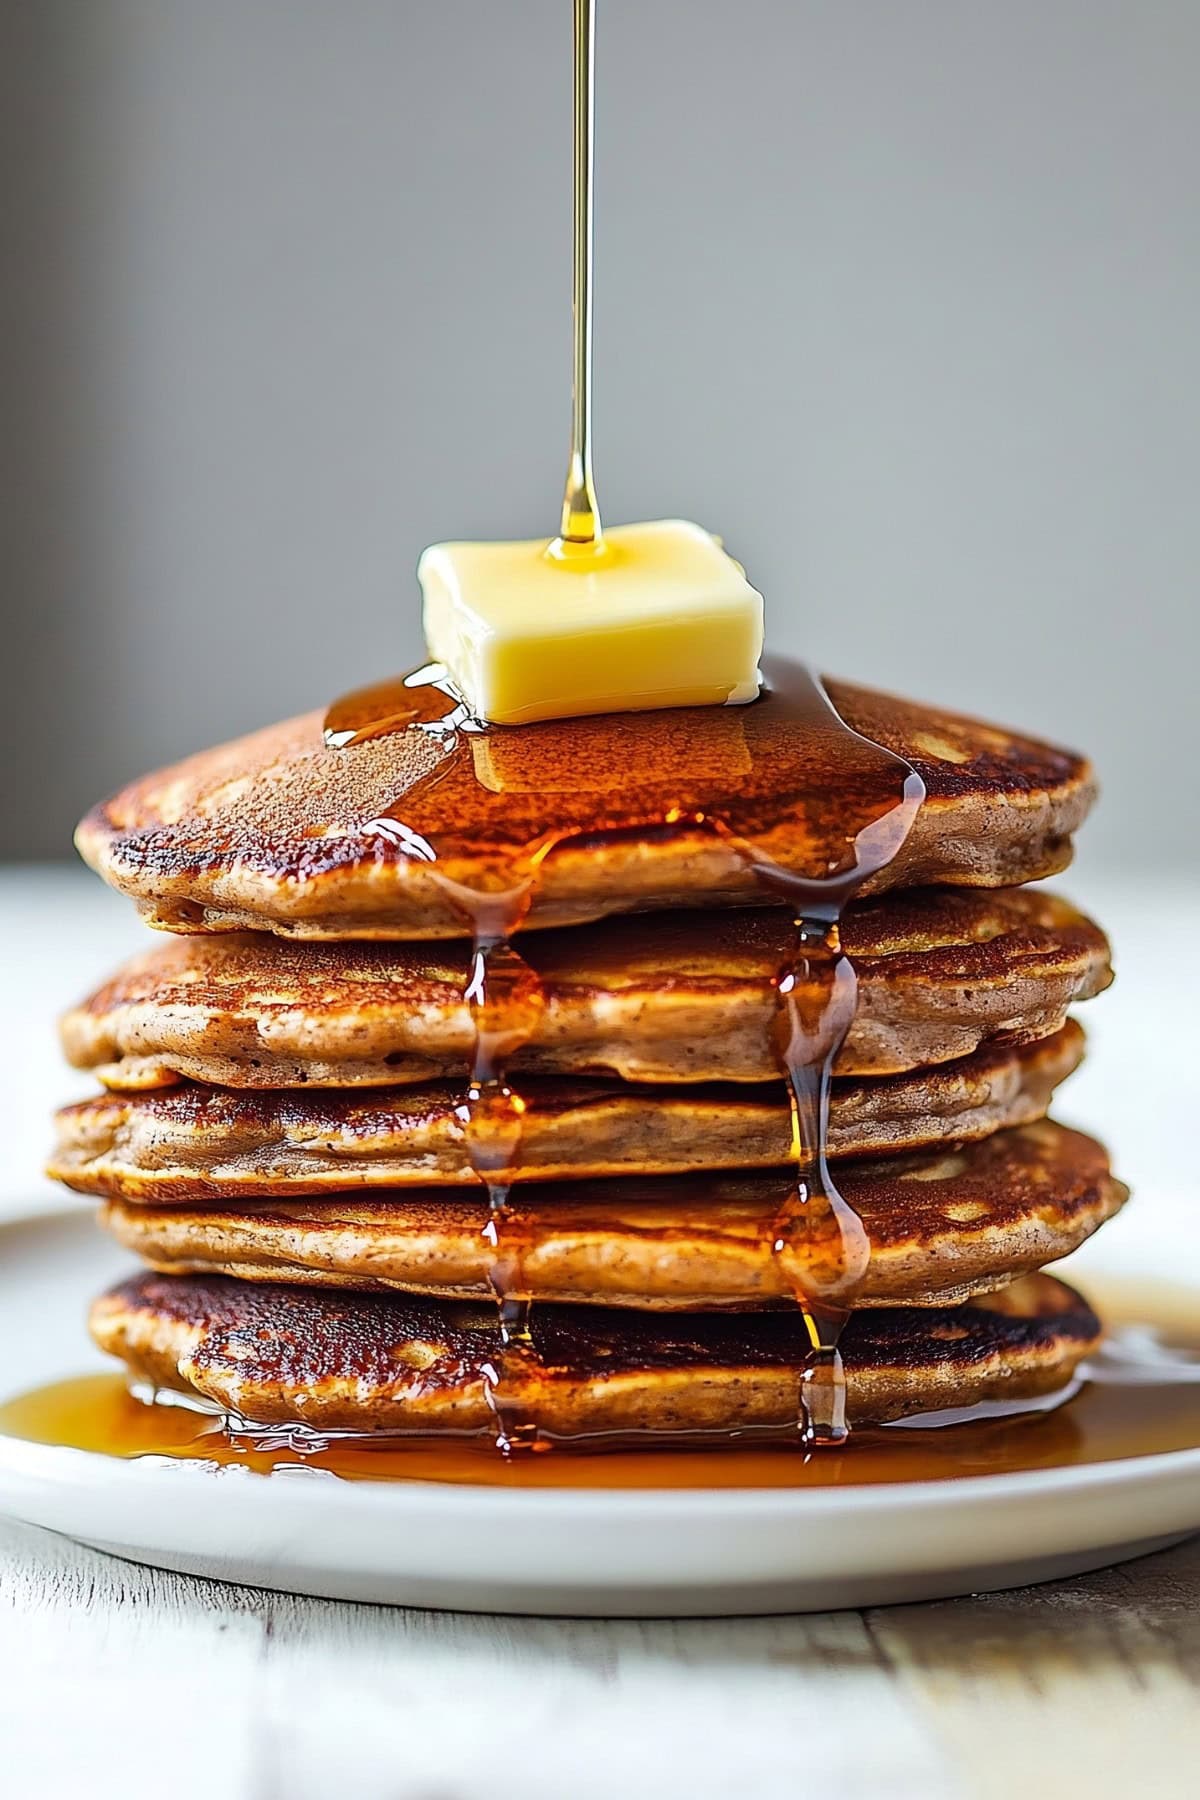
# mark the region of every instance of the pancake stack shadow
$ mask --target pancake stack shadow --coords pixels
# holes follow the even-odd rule
[[[519,1155],[504,1200],[503,1244],[470,1141],[471,1071],[478,1052],[471,945],[445,893],[486,874],[485,779],[477,817],[401,730],[330,750],[315,714],[145,778],[90,814],[78,834],[83,856],[169,934],[116,973],[62,1021],[67,1059],[98,1076],[101,1091],[60,1112],[51,1174],[102,1201],[102,1222],[149,1267],[95,1302],[92,1333],[144,1383],[191,1395],[242,1422],[344,1433],[499,1433],[515,1418],[546,1439],[663,1432],[733,1441],[750,1429],[795,1433],[809,1340],[774,1229],[795,1183],[792,1112],[774,1047],[779,981],[794,930],[789,914],[684,845],[583,842],[572,858],[550,858],[515,943],[539,1004],[504,1072],[520,1114]],[[827,1144],[839,1192],[863,1224],[871,1253],[841,1343],[851,1426],[1063,1389],[1100,1332],[1089,1306],[1043,1269],[1084,1242],[1127,1198],[1098,1142],[1047,1119],[1053,1092],[1081,1061],[1084,1035],[1069,1011],[1112,979],[1105,935],[1059,896],[1025,885],[1063,867],[1094,790],[1087,764],[1068,752],[928,709],[837,687],[842,716],[917,768],[928,796],[904,851],[842,919],[841,944],[857,972],[857,1011],[834,1065]],[[378,829],[438,784],[453,843],[428,826]],[[495,1305],[499,1288],[527,1303],[514,1346]],[[540,726],[505,741],[547,742]],[[431,840],[444,880],[430,886]],[[531,809],[561,804],[533,791]]]

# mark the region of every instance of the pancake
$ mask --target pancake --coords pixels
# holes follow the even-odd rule
[[[130,962],[62,1021],[67,1059],[119,1090],[161,1086],[183,1078],[237,1087],[374,1086],[463,1075],[472,1053],[473,1025],[467,1004],[468,958],[465,945],[295,944],[258,933],[161,941]],[[616,919],[571,930],[524,933],[518,947],[539,978],[545,1000],[531,1042],[512,1059],[510,1068],[542,1074],[605,1075],[643,1082],[760,1081],[777,1077],[770,1036],[779,1001],[773,984],[794,935],[789,917],[777,908]],[[923,889],[863,903],[847,911],[840,936],[858,975],[858,1009],[835,1067],[840,1074],[883,1074],[964,1057],[988,1040],[1024,1041],[1060,1030],[1070,1003],[1099,992],[1111,979],[1108,945],[1101,930],[1060,899],[1040,891]]]
[[[857,1305],[943,1304],[1003,1285],[1071,1252],[1122,1205],[1128,1191],[1111,1176],[1103,1147],[1078,1133],[1047,1123],[1000,1133],[966,1151],[847,1164],[839,1173],[839,1189],[866,1225],[872,1253]],[[772,1173],[550,1184],[517,1195],[501,1229],[502,1250],[519,1265],[514,1283],[534,1300],[669,1309],[753,1306],[790,1296],[789,1266],[802,1285],[802,1264],[772,1253],[773,1228],[794,1188],[794,1176]],[[245,1279],[376,1290],[393,1288],[450,1298],[488,1298],[496,1252],[482,1234],[489,1217],[484,1196],[419,1192],[406,1196],[331,1195],[318,1201],[179,1209],[110,1202],[102,1216],[118,1239],[163,1273],[225,1274]]]
[[[57,1115],[58,1143],[48,1172],[77,1191],[153,1202],[305,1195],[356,1187],[455,1187],[478,1182],[467,1153],[467,1086],[444,1084],[365,1090],[233,1090],[190,1084],[129,1094],[106,1093],[65,1108]],[[517,1167],[521,1181],[781,1166],[794,1160],[792,1112],[784,1083],[663,1088],[531,1076],[519,1084],[523,1110]],[[1044,1115],[1054,1088],[1082,1058],[1082,1031],[1072,1022],[1056,1036],[1028,1046],[987,1048],[958,1063],[886,1078],[849,1078],[833,1083],[827,1153],[836,1157],[902,1150],[938,1142],[967,1140]]]
[[[244,1420],[266,1425],[292,1423],[328,1432],[484,1432],[494,1423],[489,1397],[499,1346],[496,1307],[372,1295],[353,1296],[221,1279],[142,1274],[97,1300],[89,1321],[95,1341],[156,1389],[188,1393]],[[564,1435],[645,1430],[718,1431],[794,1425],[806,1339],[798,1308],[763,1314],[713,1314],[683,1318],[575,1307],[533,1309],[533,1356],[512,1359],[502,1373],[504,1401],[550,1434]],[[1049,1393],[1061,1388],[1100,1337],[1099,1321],[1078,1294],[1048,1276],[1033,1276],[982,1301],[951,1310],[889,1309],[853,1315],[842,1337],[849,1420],[861,1426],[939,1408]]]
[[[761,902],[763,888],[743,848],[719,825],[732,820],[757,860],[800,875],[823,875],[847,853],[847,821],[862,814],[861,774],[849,769],[843,736],[800,730],[782,695],[768,693],[750,706],[616,714],[470,733],[428,720],[335,748],[326,747],[321,712],[276,725],[134,782],[86,816],[76,836],[83,858],[136,902],[152,924],[180,932],[260,929],[300,937],[433,938],[469,935],[463,893],[513,891],[537,864],[536,888],[525,921],[530,926],[569,924],[627,911]],[[1069,751],[934,708],[831,681],[829,694],[851,729],[909,761],[924,780],[927,796],[901,852],[861,890],[928,885],[1007,886],[1053,874],[1069,861],[1071,835],[1089,810],[1096,786],[1088,763]]]

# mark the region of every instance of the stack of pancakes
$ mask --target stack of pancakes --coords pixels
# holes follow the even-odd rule
[[[103,1200],[104,1224],[150,1266],[95,1303],[93,1334],[144,1382],[196,1396],[239,1420],[369,1433],[495,1431],[498,1399],[547,1436],[794,1429],[810,1338],[773,1231],[796,1182],[793,1119],[773,1029],[795,924],[723,845],[686,831],[571,835],[541,868],[515,942],[541,1000],[504,1070],[521,1112],[519,1165],[503,1209],[529,1314],[512,1357],[497,1308],[497,1212],[470,1146],[471,1077],[480,1032],[469,994],[477,963],[454,895],[495,888],[494,775],[477,751],[458,788],[403,728],[331,747],[313,714],[148,776],[90,814],[78,833],[82,855],[169,936],[120,970],[63,1021],[68,1060],[96,1074],[104,1091],[61,1112],[52,1175]],[[1055,1088],[1081,1061],[1084,1036],[1067,1011],[1112,979],[1104,934],[1060,897],[1022,885],[1060,870],[1095,791],[1087,763],[1068,752],[959,717],[838,684],[830,689],[845,721],[914,766],[927,794],[903,848],[843,915],[840,941],[858,976],[857,1011],[833,1068],[826,1147],[840,1194],[863,1223],[870,1253],[841,1342],[851,1424],[1056,1391],[1099,1337],[1086,1302],[1040,1270],[1077,1246],[1124,1202],[1100,1144],[1045,1117]],[[590,744],[619,764],[643,715],[587,721]],[[506,766],[546,769],[547,726],[505,732]],[[571,810],[572,796],[531,783],[523,805],[534,815]],[[444,828],[435,843],[409,823],[432,786]]]

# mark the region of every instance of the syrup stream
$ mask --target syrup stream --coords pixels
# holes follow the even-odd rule
[[[561,517],[560,536],[568,544],[591,545],[599,543],[602,530],[593,477],[590,436],[592,337],[592,309],[594,30],[594,0],[574,0],[573,34],[574,149],[573,154],[573,359],[571,448]]]

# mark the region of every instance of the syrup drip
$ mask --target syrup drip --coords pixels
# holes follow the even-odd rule
[[[498,1305],[499,1347],[488,1377],[488,1399],[496,1421],[497,1444],[504,1453],[539,1447],[537,1424],[510,1401],[507,1395],[535,1355],[530,1332],[530,1299],[523,1279],[523,1237],[520,1218],[511,1198],[520,1163],[525,1105],[507,1080],[507,1063],[536,1032],[546,1000],[537,976],[508,940],[529,902],[531,881],[504,898],[499,917],[494,902],[468,909],[475,943],[466,997],[472,1012],[474,1044],[468,1097],[461,1111],[469,1163],[487,1191],[489,1217],[482,1233],[492,1251],[488,1274]],[[488,922],[506,928],[500,937],[481,934]]]
[[[467,994],[475,1029],[470,1085],[463,1117],[469,1160],[489,1196],[488,1241],[500,1323],[490,1398],[502,1450],[538,1446],[536,1421],[517,1418],[505,1404],[506,1372],[532,1354],[521,1271],[530,1229],[512,1198],[520,1173],[522,1099],[506,1075],[513,1056],[537,1032],[545,1002],[536,976],[514,945],[534,903],[546,862],[570,842],[601,853],[605,845],[703,836],[720,838],[796,920],[792,951],[773,983],[779,1000],[776,1053],[791,1094],[796,1185],[784,1210],[764,1226],[804,1315],[811,1348],[798,1393],[798,1427],[806,1444],[838,1444],[846,1435],[843,1376],[836,1344],[871,1253],[864,1226],[833,1181],[826,1155],[830,1070],[854,1015],[855,972],[839,946],[838,921],[849,898],[900,851],[925,793],[911,765],[847,727],[817,679],[799,665],[769,659],[764,695],[746,708],[701,708],[544,723],[507,732],[471,718],[437,666],[345,696],[325,716],[325,743],[340,754],[378,736],[416,732],[437,743],[440,758],[385,814],[363,827],[407,858],[425,863],[461,915],[474,946]],[[482,868],[482,885],[467,887],[438,866],[474,852]],[[781,833],[804,860],[802,869],[779,862]],[[457,831],[470,818],[477,842],[464,848]]]
[[[827,1162],[832,1067],[853,1023],[857,1000],[857,974],[840,946],[841,911],[865,880],[897,855],[924,799],[924,783],[911,765],[892,758],[905,771],[900,802],[854,834],[850,863],[814,881],[761,858],[752,842],[740,842],[741,853],[766,888],[792,908],[795,932],[790,958],[776,978],[775,1049],[789,1088],[796,1184],[773,1225],[771,1245],[803,1311],[811,1351],[801,1377],[801,1435],[812,1444],[839,1444],[846,1438],[845,1381],[838,1342],[870,1260],[870,1241],[861,1218],[839,1192]],[[891,755],[853,732],[836,712],[820,683],[811,675],[802,706],[803,726],[817,738],[832,725],[861,749]]]
[[[801,916],[796,919],[795,955],[777,983],[781,1005],[775,1023],[780,1061],[787,1074],[792,1113],[792,1154],[797,1170],[796,1184],[773,1225],[772,1248],[803,1307],[811,1352],[802,1376],[802,1420],[806,1435],[819,1442],[838,1443],[846,1438],[845,1385],[838,1340],[851,1311],[849,1304],[870,1263],[870,1242],[860,1217],[838,1191],[826,1161],[831,1066],[852,1024],[856,1001],[854,968],[841,951],[837,923],[821,928]]]
[[[859,1428],[846,1445],[801,1451],[794,1436],[767,1439],[750,1432],[713,1442],[681,1434],[647,1434],[635,1443],[620,1439],[572,1440],[572,1454],[497,1457],[491,1439],[320,1437],[301,1428],[256,1430],[160,1397],[157,1405],[133,1396],[119,1373],[92,1374],[49,1385],[0,1405],[0,1434],[30,1442],[127,1458],[155,1456],[296,1477],[297,1471],[367,1481],[426,1480],[517,1488],[648,1489],[826,1488],[954,1479],[1115,1461],[1200,1448],[1200,1317],[1194,1292],[1133,1283],[1095,1296],[1115,1327],[1074,1391],[1007,1409],[987,1404],[956,1415],[924,1415],[892,1426]]]

